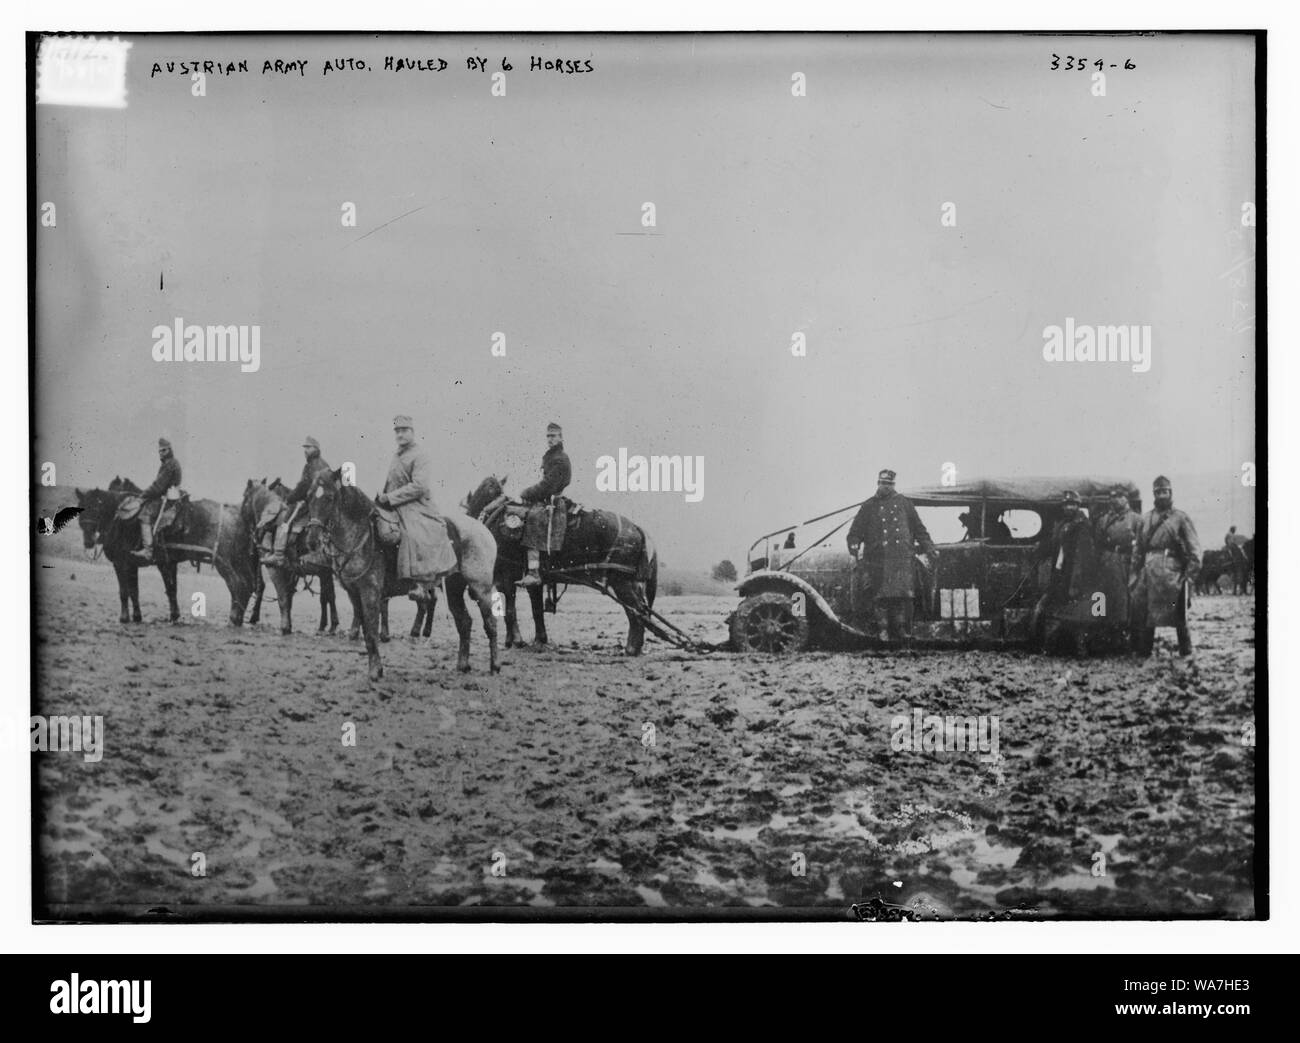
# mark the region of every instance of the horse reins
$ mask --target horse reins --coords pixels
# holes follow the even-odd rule
[[[363,548],[367,540],[373,537],[373,522],[368,519],[365,531],[354,547],[342,553],[338,550],[327,526],[317,519],[309,519],[308,527],[316,526],[320,531],[321,542],[333,560],[333,567],[342,582],[347,583],[352,582],[370,568],[369,564],[351,579],[343,575],[347,565]]]

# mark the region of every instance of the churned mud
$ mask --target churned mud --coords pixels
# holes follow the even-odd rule
[[[169,626],[157,572],[140,574],[145,624],[120,625],[113,573],[105,565],[43,557],[35,616],[38,714],[103,715],[106,740],[99,761],[74,752],[36,753],[39,862],[49,909],[109,907],[124,909],[249,906],[425,910],[466,906],[648,908],[676,916],[692,908],[761,908],[850,917],[849,906],[873,895],[940,917],[1254,916],[1254,598],[1204,598],[1194,605],[1195,662],[1174,658],[1171,633],[1161,635],[1155,660],[1071,660],[1010,653],[810,654],[790,660],[722,654],[688,655],[650,639],[640,660],[620,654],[626,620],[610,601],[571,591],[550,623],[552,647],[504,650],[501,676],[488,676],[486,642],[476,625],[471,675],[456,673],[454,628],[440,601],[431,641],[405,639],[415,606],[395,599],[383,681],[368,684],[360,644],[347,641],[348,604],[338,636],[317,636],[314,598],[298,598],[295,635],[281,638],[273,602],[258,627],[228,628],[226,590],[212,574],[182,570],[182,608],[195,590],[207,593],[207,617]],[[900,723],[921,714],[981,718],[995,750],[898,750]],[[703,596],[660,599],[662,611],[696,637],[722,641],[733,600]]]

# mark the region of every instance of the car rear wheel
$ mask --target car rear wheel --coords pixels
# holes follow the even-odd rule
[[[792,654],[805,650],[809,641],[810,626],[807,614],[796,614],[791,596],[780,592],[770,591],[751,596],[743,601],[732,618],[730,630],[732,647],[741,652],[765,652],[775,654]]]

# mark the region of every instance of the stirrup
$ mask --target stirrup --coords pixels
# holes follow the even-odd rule
[[[517,581],[517,585],[530,587],[535,586],[539,586],[543,583],[539,573],[535,571],[528,571],[521,579]]]

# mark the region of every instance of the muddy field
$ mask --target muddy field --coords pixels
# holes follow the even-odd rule
[[[226,589],[213,574],[182,568],[182,611],[195,590],[207,593],[208,617],[170,626],[157,571],[141,572],[144,624],[120,626],[114,576],[105,564],[41,557],[35,618],[39,714],[103,715],[106,741],[98,762],[73,752],[37,754],[38,855],[53,916],[110,908],[129,918],[155,908],[282,907],[441,916],[468,906],[546,909],[588,906],[678,917],[691,909],[850,918],[849,906],[874,894],[940,916],[1254,916],[1254,598],[1210,597],[1194,605],[1195,662],[1172,657],[1172,632],[1160,634],[1157,658],[1078,661],[997,653],[809,654],[792,661],[721,654],[691,657],[648,638],[646,656],[632,661],[619,654],[626,622],[612,602],[572,590],[551,622],[551,648],[504,650],[502,674],[488,676],[484,637],[476,626],[472,675],[456,674],[454,627],[440,602],[431,642],[406,640],[414,605],[395,600],[383,682],[368,684],[360,644],[347,641],[348,605],[338,636],[317,636],[314,598],[296,602],[298,634],[281,638],[274,603],[258,627],[228,628]],[[925,714],[997,717],[998,752],[896,751],[894,718]],[[662,597],[663,612],[694,635],[721,641],[731,598]]]

